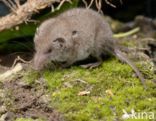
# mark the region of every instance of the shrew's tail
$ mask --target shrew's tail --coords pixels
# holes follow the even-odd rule
[[[127,59],[129,58],[127,57],[117,48],[114,49],[115,55],[120,61],[123,61],[127,63],[134,71],[138,77],[141,81],[141,82],[146,90],[146,88],[147,88],[145,84],[145,80],[142,74],[139,70],[134,64],[131,60]]]

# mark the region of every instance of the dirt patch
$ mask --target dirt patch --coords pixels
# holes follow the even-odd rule
[[[45,91],[46,87],[43,83],[36,83],[32,85],[31,86],[24,83],[18,79],[15,81],[6,81],[0,85],[1,86],[0,89],[1,90],[0,95],[0,108],[2,109],[3,106],[3,110],[0,110],[0,115],[2,115],[6,121],[13,121],[17,118],[23,118],[42,119],[48,121],[64,121],[62,115],[50,106],[49,107],[50,100],[48,97],[47,93]]]

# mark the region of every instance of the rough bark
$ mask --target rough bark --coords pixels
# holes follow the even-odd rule
[[[0,19],[0,31],[2,31],[6,29],[8,29],[19,24],[24,23],[22,22],[27,22],[34,13],[38,12],[38,10],[43,9],[48,6],[49,6],[55,2],[59,2],[62,0],[28,0],[25,4],[21,5],[15,5],[17,6],[15,10],[16,11],[13,11],[9,14],[1,18]]]

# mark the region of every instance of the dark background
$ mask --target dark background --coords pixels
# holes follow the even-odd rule
[[[112,3],[117,7],[115,8],[114,8],[108,5],[103,1],[105,0],[103,0],[102,9],[104,14],[105,14],[109,15],[116,19],[123,21],[130,21],[134,19],[135,17],[135,16],[139,15],[143,15],[148,17],[155,18],[156,16],[156,0],[122,0],[123,4],[120,3],[120,0],[112,0]],[[0,3],[0,16],[3,16],[10,12],[9,11],[8,7],[6,6],[1,2]],[[80,6],[84,6],[82,2],[82,0],[80,0]],[[26,0],[21,0],[21,4],[22,3]],[[87,1],[90,2],[90,0]]]
[[[122,0],[123,2],[123,4],[120,3],[120,0],[112,0],[115,1],[114,4],[114,6],[115,4],[117,8],[113,8],[105,3],[103,5],[103,11],[104,13],[109,15],[116,19],[118,19],[122,21],[129,21],[134,19],[135,17],[135,16],[139,15],[143,15],[148,17],[155,18],[156,16],[156,0]]]

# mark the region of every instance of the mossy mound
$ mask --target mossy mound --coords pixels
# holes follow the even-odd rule
[[[104,121],[123,120],[122,117],[124,113],[123,109],[129,113],[131,113],[132,108],[136,112],[151,112],[156,113],[156,100],[155,83],[151,80],[147,80],[146,84],[149,89],[145,90],[140,82],[140,80],[133,76],[134,74],[131,68],[127,65],[120,62],[115,59],[104,61],[102,66],[98,68],[90,70],[88,69],[83,69],[77,66],[66,69],[60,69],[53,71],[48,71],[44,72],[43,77],[45,79],[48,86],[48,90],[51,96],[51,105],[56,108],[62,113],[63,113],[67,121]],[[128,119],[132,121],[137,119]],[[83,90],[84,94],[80,95]],[[84,93],[88,91],[90,93]]]

